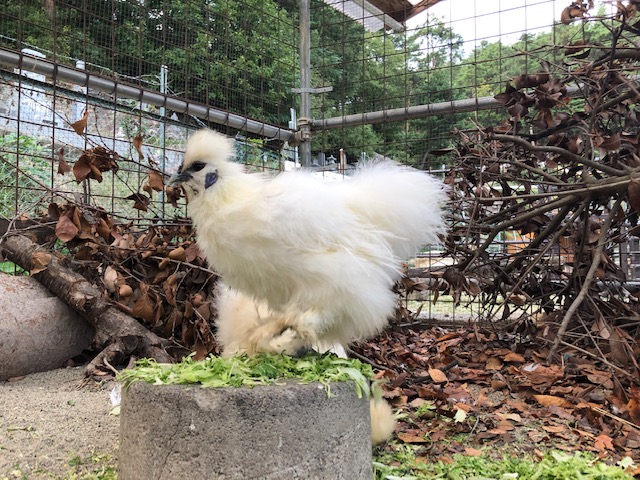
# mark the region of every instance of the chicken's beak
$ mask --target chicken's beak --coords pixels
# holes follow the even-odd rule
[[[178,186],[182,184],[187,182],[192,179],[192,175],[188,173],[182,173],[174,174],[170,179],[169,181],[169,185],[174,186]]]

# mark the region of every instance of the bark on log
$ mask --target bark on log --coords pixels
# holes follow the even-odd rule
[[[28,237],[19,235],[5,237],[0,244],[0,254],[28,271],[45,267],[45,269],[31,275],[85,318],[95,329],[94,344],[103,351],[87,366],[86,371],[88,375],[99,373],[98,368],[122,361],[122,357],[134,354],[142,357],[155,358],[158,362],[173,363],[173,358],[165,352],[166,341],[147,329],[135,319],[114,307],[104,297],[102,293],[81,275],[67,268],[50,252],[31,241]]]

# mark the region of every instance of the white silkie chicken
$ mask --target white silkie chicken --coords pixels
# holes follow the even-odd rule
[[[387,162],[364,165],[346,182],[326,183],[305,171],[289,172],[273,177],[245,173],[242,165],[233,162],[233,141],[218,133],[203,129],[189,138],[184,161],[172,183],[183,186],[189,202],[189,211],[197,231],[199,245],[211,266],[221,275],[227,286],[220,289],[218,299],[218,338],[225,356],[269,352],[297,355],[311,348],[321,351],[331,350],[344,357],[344,346],[356,339],[371,337],[384,328],[394,311],[396,298],[391,288],[401,275],[401,262],[411,256],[422,245],[436,243],[445,230],[442,209],[446,196],[444,184],[426,173]],[[395,420],[388,402],[371,400],[371,435],[373,444],[385,441],[394,432]]]
[[[183,186],[189,202],[189,211],[197,232],[197,241],[208,261],[229,287],[255,302],[258,322],[249,329],[235,323],[233,316],[220,318],[221,340],[227,350],[297,354],[315,346],[346,345],[354,340],[371,337],[383,329],[394,312],[396,300],[392,287],[401,276],[401,262],[413,255],[421,245],[436,243],[445,230],[442,208],[446,198],[444,183],[424,172],[389,162],[371,163],[360,167],[352,177],[343,182],[324,182],[306,171],[285,172],[274,177],[245,173],[243,165],[233,162],[233,141],[217,132],[202,129],[188,140],[184,161],[171,183]],[[225,308],[225,298],[234,298],[232,293],[220,297],[221,311],[233,311],[234,307]]]

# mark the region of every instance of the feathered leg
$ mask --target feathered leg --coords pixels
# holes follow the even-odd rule
[[[238,291],[223,286],[218,289],[217,297],[218,318],[216,322],[217,328],[217,339],[222,348],[222,355],[226,357],[245,353],[251,355],[261,352],[274,353],[283,353],[294,356],[300,355],[311,349],[319,341],[313,327],[318,322],[316,317],[312,312],[298,313],[293,311],[281,313],[271,311],[265,303],[256,302]]]
[[[272,313],[265,304],[257,303],[237,291],[230,289],[221,289],[218,293],[218,340],[222,349],[222,356],[227,357],[244,353],[251,355],[262,352],[295,354],[310,345],[318,352],[331,351],[343,358],[347,357],[345,349],[342,345],[328,345],[318,341],[309,325],[318,324],[318,319],[308,312],[297,317],[291,313],[285,315]],[[370,403],[371,433],[372,445],[382,443],[389,439],[395,430],[396,420],[391,408],[385,400],[371,398]]]

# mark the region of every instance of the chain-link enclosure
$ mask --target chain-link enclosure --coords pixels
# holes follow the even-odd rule
[[[605,54],[619,25],[635,14],[635,2],[623,2],[628,12],[607,2],[597,3],[562,0],[490,1],[483,0],[399,1],[301,1],[224,0],[219,2],[163,0],[37,1],[9,0],[0,14],[0,216],[6,225],[46,212],[51,202],[65,199],[102,209],[121,222],[144,226],[185,216],[185,205],[172,206],[164,191],[163,176],[177,170],[189,132],[207,126],[237,138],[238,158],[253,171],[291,169],[300,164],[338,181],[359,162],[388,158],[426,170],[454,182],[452,166],[476,147],[468,139],[477,134],[503,133],[527,115],[547,128],[563,120],[527,112],[535,100],[515,98],[522,88],[554,88],[529,77],[546,71],[559,78],[575,75],[581,64]],[[461,319],[484,317],[485,301],[473,301],[484,287],[470,276],[459,285],[439,274],[429,280],[441,286],[412,296],[405,304],[415,314],[420,299],[423,316]],[[541,219],[539,227],[517,223],[493,236],[487,255],[518,256],[547,222]],[[458,201],[452,208],[452,225],[463,248],[475,249],[492,228],[468,224],[475,214],[472,206]],[[440,272],[460,259],[461,251],[449,242],[409,260],[408,268]],[[621,234],[610,256],[628,284],[636,281],[638,243]],[[573,261],[574,249],[556,244],[544,253],[555,258],[560,278]],[[585,83],[575,84],[566,91],[549,91],[550,104],[561,98],[568,107]],[[602,76],[633,72],[634,65],[610,65]],[[494,194],[508,199],[518,194],[517,177],[507,181],[512,193]],[[543,193],[546,176],[524,193]],[[613,41],[632,40],[634,23]],[[506,84],[514,77],[525,79],[518,88]],[[476,178],[478,190],[494,188]],[[574,151],[554,138],[548,143]],[[485,159],[497,154],[498,149],[487,148]],[[556,158],[538,158],[549,166]],[[526,302],[541,300],[525,294]],[[604,137],[620,131],[612,127]]]

